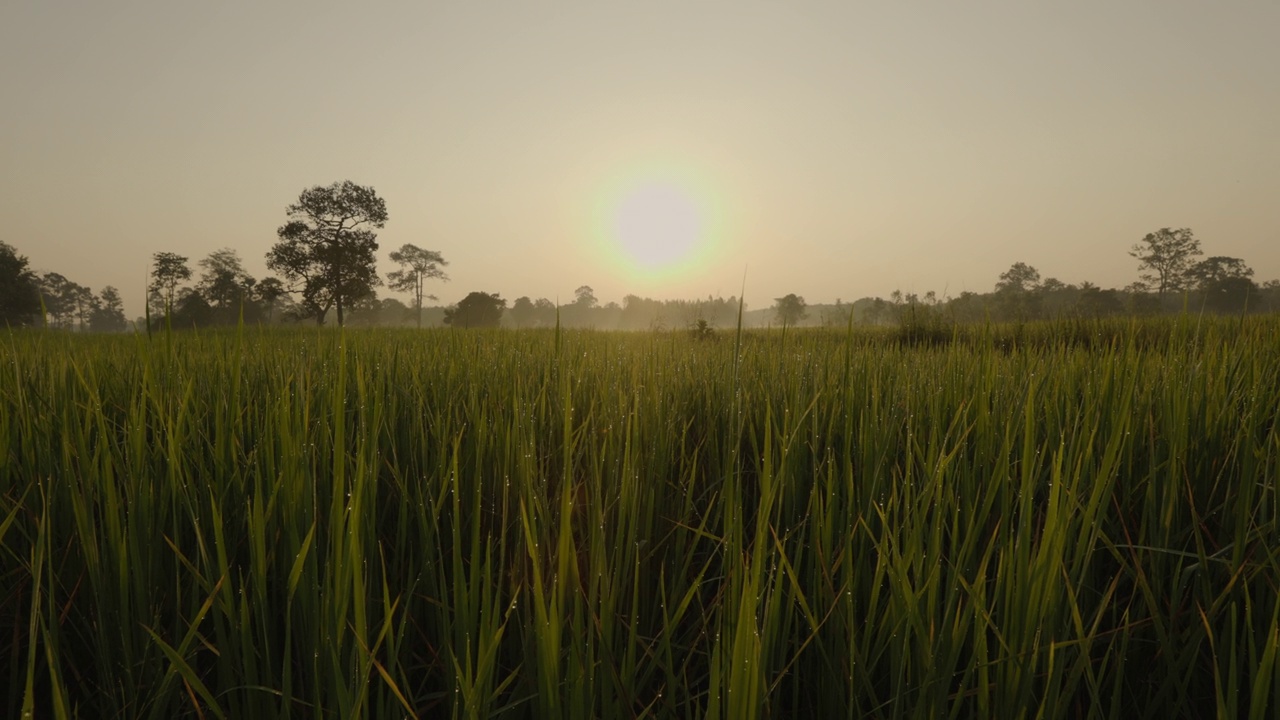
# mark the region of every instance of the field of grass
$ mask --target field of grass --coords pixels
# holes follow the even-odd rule
[[[1280,710],[1280,512],[1280,317],[1186,318],[982,329],[928,342],[886,332],[748,332],[700,342],[689,335],[535,331],[256,331],[91,338],[47,332],[0,333],[0,716],[124,718],[643,718],[1274,717]]]

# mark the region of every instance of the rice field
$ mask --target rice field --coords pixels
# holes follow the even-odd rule
[[[723,332],[709,342],[679,332],[258,330],[96,337],[50,332],[4,332],[0,344],[0,716],[16,718],[1063,718],[1274,717],[1280,710],[1280,514],[1280,317],[1182,318],[967,329],[927,343],[887,331]]]

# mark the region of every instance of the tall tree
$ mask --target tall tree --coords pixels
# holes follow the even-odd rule
[[[297,202],[285,208],[289,221],[277,230],[279,240],[267,254],[267,266],[299,285],[304,305],[313,313],[320,325],[330,307],[336,308],[339,326],[344,323],[344,311],[352,302],[369,294],[381,281],[376,271],[377,236],[372,230],[383,228],[388,218],[385,201],[371,188],[344,181],[327,186],[316,186],[303,191]]]
[[[70,281],[66,290],[66,294],[71,316],[77,320],[77,328],[81,331],[87,330],[93,310],[98,300],[90,288]]]
[[[791,293],[785,296],[775,299],[775,315],[778,321],[784,328],[795,324],[807,317],[807,305],[803,297]]]
[[[29,263],[26,257],[18,254],[16,249],[0,240],[0,326],[23,326],[35,324],[40,313],[40,289],[38,278],[29,268]]]
[[[151,278],[148,289],[153,305],[158,311],[169,312],[173,305],[175,292],[179,285],[191,278],[192,273],[187,264],[188,258],[175,253],[158,252],[153,255]]]
[[[252,292],[256,281],[243,267],[242,261],[235,250],[228,248],[222,248],[211,253],[198,262],[202,269],[201,277],[197,285],[197,289],[211,307],[216,310],[224,322],[233,320],[232,315],[239,313],[246,301],[252,299]]]
[[[1141,242],[1132,246],[1130,255],[1139,260],[1142,280],[1149,285],[1154,285],[1160,294],[1179,291],[1187,287],[1189,270],[1193,267],[1194,258],[1202,254],[1199,241],[1188,228],[1175,229],[1163,228],[1157,231],[1146,235]]]
[[[47,272],[39,277],[40,299],[45,312],[51,319],[50,324],[55,327],[68,327],[75,311],[75,284],[60,273],[54,272]]]
[[[439,279],[447,281],[448,277],[441,267],[449,265],[439,252],[420,248],[411,244],[406,244],[390,254],[391,261],[398,263],[401,269],[388,274],[389,286],[393,290],[413,293],[417,320],[417,326],[421,327],[423,298],[436,299],[434,295],[424,295],[425,281],[429,279]]]
[[[118,290],[112,286],[106,286],[102,290],[95,302],[89,321],[89,329],[95,332],[118,332],[124,330],[127,326],[127,321],[123,312],[123,305]]]

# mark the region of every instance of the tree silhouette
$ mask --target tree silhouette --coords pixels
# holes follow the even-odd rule
[[[1039,271],[1024,262],[1016,262],[1005,272],[1001,274],[995,288],[997,292],[1027,292],[1037,289],[1041,277]]]
[[[172,307],[176,288],[191,277],[192,273],[187,264],[188,258],[175,253],[165,252],[158,252],[153,255],[153,262],[148,290],[154,305],[158,311],[168,313]]]
[[[278,278],[268,277],[257,283],[254,289],[256,298],[265,314],[265,318],[268,323],[272,321],[276,307],[282,297],[287,297],[288,291]]]
[[[373,228],[383,228],[388,218],[385,201],[371,188],[345,181],[325,187],[315,186],[302,192],[297,202],[288,206],[286,210],[289,221],[277,230],[279,240],[267,254],[267,266],[299,284],[304,305],[322,325],[325,315],[331,307],[336,308],[338,325],[344,324],[344,310],[358,299],[367,296],[381,281],[376,271],[376,253],[378,246]]]
[[[1033,267],[1023,262],[1016,262],[1005,272],[1000,275],[995,290],[998,304],[1007,317],[1022,320],[1037,316],[1039,311],[1040,272]]]
[[[69,327],[76,308],[76,291],[77,285],[61,274],[56,272],[46,272],[38,278],[40,298],[44,311],[51,319],[52,327]]]
[[[196,288],[210,305],[225,315],[239,311],[246,300],[251,300],[253,288],[257,282],[244,268],[238,253],[226,246],[224,249],[212,251],[199,265],[205,270],[200,275],[200,282],[196,283]]]
[[[524,327],[533,321],[537,311],[531,299],[527,296],[522,296],[514,301],[513,305],[509,312],[511,320],[517,328]]]
[[[1193,283],[1197,289],[1204,290],[1216,283],[1233,279],[1247,279],[1253,277],[1255,271],[1239,258],[1220,256],[1212,256],[1195,264],[1188,269],[1187,276],[1188,280]]]
[[[14,247],[0,240],[0,326],[22,326],[35,324],[40,313],[40,290],[37,277],[28,267],[29,263],[26,257],[18,254]]]
[[[775,315],[778,321],[785,328],[795,324],[807,317],[806,303],[803,297],[791,293],[783,297],[775,298]]]
[[[1189,229],[1163,229],[1146,235],[1141,242],[1133,245],[1129,254],[1140,261],[1141,278],[1149,285],[1155,285],[1160,294],[1185,289],[1194,258],[1201,255],[1200,244]]]
[[[502,299],[499,294],[491,294],[476,291],[470,293],[456,305],[446,309],[444,316],[444,323],[456,327],[465,328],[498,327],[502,314],[506,306],[506,300]]]
[[[127,326],[127,321],[123,312],[123,305],[118,290],[112,286],[105,286],[94,303],[89,320],[89,329],[95,332],[118,332],[124,330]]]
[[[575,291],[575,305],[585,309],[590,309],[598,306],[598,301],[592,288],[587,285],[579,286]]]
[[[1251,279],[1255,272],[1240,258],[1221,256],[1212,256],[1193,265],[1187,272],[1187,278],[1203,296],[1205,308],[1217,312],[1241,312],[1257,304],[1259,288]]]
[[[390,254],[391,260],[399,264],[402,269],[388,273],[389,287],[393,290],[412,293],[415,300],[417,326],[421,328],[422,318],[422,303],[424,297],[435,299],[433,295],[424,295],[424,282],[429,279],[440,279],[448,281],[448,277],[439,267],[449,265],[439,252],[423,249],[411,244],[406,244]]]

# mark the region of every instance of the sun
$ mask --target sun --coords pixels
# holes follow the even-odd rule
[[[700,174],[676,164],[649,164],[644,167],[632,167],[599,184],[599,192],[594,203],[594,248],[603,251],[612,265],[645,288],[651,281],[665,282],[695,274],[712,259],[721,235],[718,206],[711,184]]]
[[[652,291],[678,281],[686,281],[703,273],[718,257],[724,234],[724,215],[716,178],[698,170],[686,158],[666,161],[650,160],[619,168],[616,174],[599,180],[593,202],[593,247],[613,267],[635,283],[633,287]]]
[[[633,188],[622,196],[613,213],[613,237],[621,250],[639,269],[647,271],[662,271],[687,260],[698,247],[704,231],[704,222],[698,205],[688,192],[669,182],[650,181]]]

